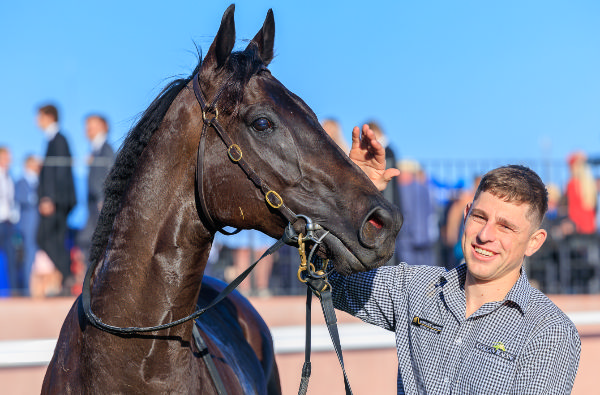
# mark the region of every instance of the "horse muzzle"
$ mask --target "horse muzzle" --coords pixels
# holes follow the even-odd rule
[[[370,209],[361,221],[355,238],[346,232],[340,232],[336,227],[326,223],[318,224],[305,215],[297,215],[296,217],[303,220],[287,226],[283,239],[286,244],[296,245],[300,236],[311,245],[311,256],[316,250],[321,257],[332,259],[337,271],[343,274],[348,274],[368,270],[383,265],[393,256],[396,236],[402,224],[402,216],[396,207],[386,201]]]
[[[396,206],[384,201],[371,208],[363,218],[357,232],[356,239],[352,238],[342,243],[343,238],[337,242],[330,243],[333,250],[343,258],[336,263],[336,270],[343,274],[368,270],[378,267],[388,262],[394,254],[396,237],[401,227],[403,219],[399,210]],[[344,248],[339,244],[344,244]]]

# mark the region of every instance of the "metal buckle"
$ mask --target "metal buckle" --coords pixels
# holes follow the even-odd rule
[[[241,148],[236,144],[232,144],[232,145],[228,147],[227,152],[230,159],[234,162],[239,162],[242,158],[243,154]],[[235,149],[239,155],[236,158],[232,153],[232,149]]]
[[[283,200],[280,195],[276,192],[272,190],[269,190],[265,195],[265,199],[270,206],[275,209],[276,209],[280,208],[283,204]],[[272,203],[269,197],[270,194],[274,195],[279,201],[279,203],[277,204]]]
[[[317,244],[321,244],[323,239],[330,231],[326,231],[319,239],[314,233],[318,230],[324,230],[322,226],[314,222],[306,215],[299,214],[294,217],[298,219],[300,218],[304,219],[306,222],[305,230],[306,228],[306,235],[302,235],[302,241],[310,240]],[[294,245],[298,244],[298,235],[295,231],[292,225],[293,223],[291,222],[286,226],[284,234],[285,238],[284,242],[289,245]]]
[[[202,118],[204,122],[209,124],[218,119],[218,110],[216,107],[214,110],[214,117],[210,119],[208,119],[207,114],[207,110],[203,110],[202,113]]]

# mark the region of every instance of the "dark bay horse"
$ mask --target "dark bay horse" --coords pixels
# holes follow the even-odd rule
[[[338,272],[348,273],[370,269],[386,262],[392,254],[395,237],[401,225],[398,209],[386,202],[367,177],[324,132],[312,110],[271,75],[267,67],[273,57],[274,19],[270,9],[264,24],[245,50],[233,52],[235,33],[232,4],[224,14],[217,34],[206,55],[189,78],[174,81],[155,99],[125,139],[106,183],[106,198],[93,240],[91,258],[95,264],[90,271],[91,309],[105,322],[119,327],[148,326],[174,321],[193,312],[196,305],[207,305],[224,285],[213,280],[202,279],[214,233],[224,226],[258,230],[279,239],[290,220],[280,209],[308,216],[326,231],[319,254],[332,259]],[[84,312],[80,296],[67,315],[43,383],[42,393],[78,394],[151,393],[219,393],[193,340],[193,320],[167,329],[146,333],[120,334],[98,329]],[[281,392],[269,329],[246,299],[236,292],[203,315],[199,328],[228,394],[276,394]],[[208,118],[217,120],[234,144],[226,143]],[[241,168],[239,162],[242,156],[256,174]],[[255,185],[257,177],[271,189],[265,191]],[[204,98],[209,104],[203,112],[200,105]]]

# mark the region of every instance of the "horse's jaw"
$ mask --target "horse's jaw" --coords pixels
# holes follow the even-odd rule
[[[342,275],[348,275],[353,273],[362,272],[381,266],[391,259],[393,252],[392,248],[389,253],[384,253],[380,250],[378,255],[373,254],[369,256],[367,261],[364,261],[354,253],[350,248],[345,245],[343,241],[332,232],[328,232],[323,239],[323,246],[318,250],[317,254],[324,258],[330,259],[334,265],[335,270]]]

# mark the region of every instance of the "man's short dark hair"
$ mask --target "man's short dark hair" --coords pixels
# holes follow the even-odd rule
[[[481,180],[477,189],[474,199],[478,197],[481,192],[487,192],[505,201],[519,205],[525,203],[529,204],[530,208],[529,213],[530,218],[536,227],[540,225],[545,214],[548,208],[548,194],[545,186],[540,177],[532,170],[527,167],[520,165],[509,165],[494,169],[485,174]]]
[[[59,121],[59,115],[56,106],[52,105],[53,104],[50,104],[42,106],[38,109],[38,112],[43,113],[52,117],[53,117],[54,121],[57,122]]]

